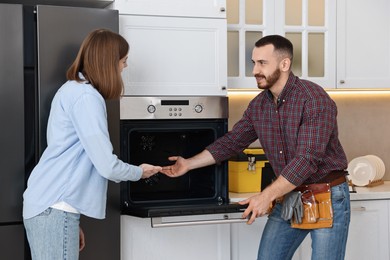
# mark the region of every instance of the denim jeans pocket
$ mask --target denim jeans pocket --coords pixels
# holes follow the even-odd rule
[[[349,193],[348,184],[346,183],[345,183],[332,187],[331,191],[332,195],[332,204],[334,209],[345,209],[347,202],[349,205]]]
[[[52,210],[52,208],[48,208],[42,212],[36,216],[49,216],[51,214]]]

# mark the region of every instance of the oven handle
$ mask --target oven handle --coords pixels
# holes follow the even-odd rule
[[[228,215],[224,215],[224,218],[222,219],[199,220],[189,221],[183,221],[163,222],[163,221],[162,217],[152,217],[151,220],[151,228],[170,227],[191,226],[197,225],[218,224],[242,223],[249,221],[247,220],[249,219],[237,218],[230,218]]]

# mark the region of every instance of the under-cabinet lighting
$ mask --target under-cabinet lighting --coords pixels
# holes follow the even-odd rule
[[[332,95],[336,94],[339,95],[390,95],[390,89],[338,89],[325,89],[326,92]],[[228,95],[256,95],[258,94],[263,90],[246,89],[229,89],[228,91]]]
[[[386,95],[390,94],[390,89],[353,89],[349,90],[341,89],[326,89],[326,93],[327,92],[330,94],[335,94],[350,95],[348,94],[355,95],[365,95],[372,94],[376,95],[381,94],[386,94]]]
[[[259,94],[262,90],[228,90],[228,95],[255,95]]]

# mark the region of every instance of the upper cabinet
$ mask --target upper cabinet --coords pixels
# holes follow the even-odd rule
[[[225,0],[170,0],[166,1],[156,0],[116,0],[111,7],[118,10],[120,14],[120,34],[129,42],[130,48],[128,56],[128,66],[122,73],[126,95],[139,96],[192,96],[227,96],[227,43],[226,4]]]
[[[227,0],[228,46],[228,88],[235,89],[255,89],[256,85],[252,73],[251,53],[255,42],[263,36],[273,34],[281,34],[291,40],[294,45],[294,58],[292,70],[299,77],[313,81],[327,89],[384,88],[390,88],[390,15],[390,0],[340,0],[336,1],[312,0]]]
[[[386,0],[337,0],[337,87],[346,89],[363,88],[390,88],[390,1]]]
[[[226,51],[226,19],[151,16],[135,15],[120,15],[119,19],[120,27],[120,34],[129,42],[130,48],[128,56],[128,67],[123,70],[122,74],[125,90],[125,95],[147,96],[194,95],[226,96],[227,92]]]
[[[252,73],[252,62],[251,58],[252,50],[256,41],[265,35],[278,34],[283,35],[294,44],[294,56],[292,69],[295,75],[315,82],[326,88],[335,88],[336,38],[336,19],[335,15],[336,7],[335,1],[313,0],[227,0],[228,46],[228,87],[232,89],[240,89],[257,88]]]
[[[172,16],[195,17],[222,18],[226,18],[226,0],[212,0],[214,1],[206,0],[158,0],[115,0],[112,6],[115,9],[119,10],[119,14],[147,15]]]
[[[162,67],[168,74],[181,71],[183,65],[171,65],[175,60],[184,62],[183,45],[191,44],[196,61],[189,66],[185,73],[197,73],[195,77],[209,77],[198,81],[205,80],[207,87],[198,93],[217,95],[224,94],[223,88],[238,89],[257,89],[252,70],[251,54],[255,42],[263,36],[273,34],[285,35],[294,45],[294,57],[292,69],[296,76],[316,82],[325,89],[390,88],[390,1],[386,0],[259,0],[171,0],[167,1],[155,0],[117,0],[110,6],[118,10],[123,15],[145,16],[172,17],[194,19],[193,31],[198,32],[204,30],[200,38],[209,42],[205,45],[213,46],[211,53],[202,47],[196,48],[196,43],[185,36],[192,30],[184,23],[173,21],[165,30],[184,32],[172,38],[176,43],[161,42],[166,48],[164,61],[168,62],[172,52],[173,60]],[[201,22],[206,21],[221,20],[228,25],[212,25],[210,30],[215,33],[208,33],[207,25]],[[149,38],[161,37],[162,30],[153,31],[149,30]],[[123,29],[134,35],[139,28],[130,28],[128,23]],[[137,45],[138,38],[129,34],[131,47]],[[155,71],[149,71],[147,76],[153,77]],[[213,34],[217,37],[215,41],[210,41]],[[208,55],[214,55],[211,60],[207,60]],[[178,52],[168,50],[177,48]],[[149,51],[144,57],[152,55]],[[148,77],[149,82],[156,79]],[[211,74],[215,76],[215,80],[211,78]],[[135,65],[140,63],[135,59]],[[184,82],[179,79],[178,84]],[[164,58],[161,53],[159,58]],[[139,62],[145,63],[146,59]]]

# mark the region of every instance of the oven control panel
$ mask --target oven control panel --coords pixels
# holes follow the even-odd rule
[[[168,116],[171,117],[179,117],[183,116],[183,111],[186,110],[181,107],[172,106],[168,108]],[[150,114],[154,114],[157,110],[156,106],[151,104],[152,105],[148,105],[147,110]],[[203,106],[199,104],[197,105],[196,105],[194,109],[196,113],[201,113],[203,109]]]
[[[120,116],[121,120],[132,119],[180,119],[203,118],[228,118],[228,98],[224,96],[209,96],[205,97],[201,96],[183,97],[179,96],[163,97],[150,97],[128,96],[124,96],[120,101]]]

